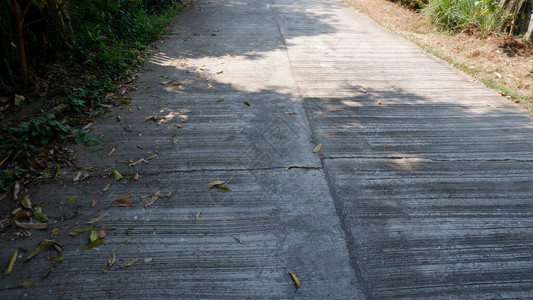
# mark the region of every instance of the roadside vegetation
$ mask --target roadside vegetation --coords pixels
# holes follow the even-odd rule
[[[119,84],[123,92],[135,76],[137,67],[142,63],[150,43],[159,36],[183,6],[183,2],[171,0],[96,0],[92,1],[76,0],[10,0],[8,5],[0,5],[0,40],[5,41],[0,44],[0,191],[6,191],[16,181],[31,177],[50,177],[69,161],[72,154],[61,145],[69,139],[92,147],[100,142],[91,137],[84,128],[109,108],[120,103],[115,94],[120,94]]]

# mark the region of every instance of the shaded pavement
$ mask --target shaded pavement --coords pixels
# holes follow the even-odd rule
[[[12,273],[0,279],[0,298],[87,299],[186,299],[190,298],[221,299],[295,298],[308,299],[442,299],[533,298],[533,118],[527,112],[337,1],[199,0],[182,12],[170,35],[147,61],[143,75],[136,80],[137,90],[126,95],[132,102],[112,110],[113,117],[96,121],[91,132],[103,140],[100,152],[79,148],[76,164],[97,169],[82,171],[82,180],[72,182],[79,169],[65,167],[58,178],[27,188],[33,203],[42,203],[53,227],[63,229],[54,239],[64,244],[61,263],[46,258],[55,253],[51,247],[25,263],[20,257]],[[95,228],[110,227],[104,243],[90,250],[78,249],[88,242],[88,232],[72,237],[67,234],[104,213],[109,213]],[[32,231],[32,238],[2,243],[0,258],[6,262],[15,248],[30,250],[51,231]],[[173,194],[145,208],[142,196],[157,192]],[[130,192],[137,205],[120,207],[114,200]],[[227,191],[207,187],[214,180],[226,181]],[[116,264],[104,273],[111,250],[115,249]],[[110,171],[113,166],[126,178],[117,182]],[[288,272],[296,274],[303,285],[297,290]],[[30,287],[18,287],[19,282],[34,282]],[[55,270],[43,279],[42,275],[53,266]],[[132,266],[119,266],[138,258]],[[138,172],[138,181],[127,180]],[[73,194],[80,197],[67,204]],[[320,151],[312,152],[321,143]]]

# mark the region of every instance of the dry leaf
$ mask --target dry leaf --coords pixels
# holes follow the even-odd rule
[[[59,176],[61,171],[60,167],[57,167],[56,170],[54,177],[54,178],[58,178],[58,176]]]
[[[317,153],[318,152],[322,149],[323,143],[318,144],[313,150],[313,153]]]
[[[158,198],[157,196],[153,195],[146,201],[146,202],[144,206],[145,207],[147,207],[155,203]]]
[[[80,170],[91,171],[95,171],[96,169],[97,168],[91,167],[87,167],[75,165],[73,165],[73,167]]]
[[[151,258],[146,258],[145,260],[144,258],[144,263],[149,263],[153,261],[153,259]]]
[[[45,223],[27,223],[19,222],[15,220],[14,223],[18,226],[25,229],[48,229],[50,225],[51,224]]]
[[[14,186],[13,193],[13,198],[14,200],[18,200],[18,194],[20,190],[20,185],[19,181],[16,181]]]
[[[74,175],[73,181],[75,182],[79,180],[82,174],[81,170],[80,172],[79,170],[75,176]]]
[[[107,232],[105,230],[101,229],[98,231],[98,238],[103,238],[107,236]]]
[[[78,197],[79,196],[75,195],[71,197],[67,200],[67,203],[70,203],[77,199]]]
[[[98,232],[93,230],[92,232],[91,230],[89,237],[90,243],[91,243],[97,240],[98,238]]]
[[[116,249],[113,249],[110,253],[108,259],[108,266],[103,269],[103,272],[105,272],[109,271],[111,267],[115,264],[116,260]]]
[[[133,196],[135,195],[132,193],[128,193],[124,194],[115,200],[117,201],[121,201]]]
[[[111,214],[107,213],[109,212],[106,212],[101,215],[88,221],[87,224],[93,224],[98,222]]]
[[[99,195],[102,195],[104,193],[110,188],[111,184],[112,183],[110,183],[106,185],[102,190]]]
[[[50,244],[50,243],[53,244],[57,251],[59,249],[60,252],[62,245],[54,240],[44,239],[39,243],[33,251],[26,256],[25,260],[28,260],[32,258],[38,254],[46,248],[46,246]]]
[[[128,164],[129,167],[131,167],[139,164],[143,162],[148,162],[143,158],[140,159],[134,162]]]
[[[91,202],[91,207],[94,207],[97,203],[97,199],[95,198],[93,198]]]
[[[122,179],[123,177],[124,176],[120,173],[114,168],[113,167],[112,171],[114,175],[114,176],[117,181]]]
[[[97,246],[105,242],[105,239],[101,238],[102,239],[97,239],[94,241],[80,248],[82,250],[84,250],[92,248]]]
[[[360,91],[364,93],[368,93],[367,92],[364,88],[359,88]]]
[[[177,128],[182,128],[182,126],[180,124],[176,123],[172,123],[173,126]]]
[[[177,144],[178,140],[178,136],[174,135],[176,136],[173,136],[172,140],[172,144]]]
[[[287,166],[285,169],[286,172],[287,170],[287,173],[290,169],[295,168],[306,168],[305,166],[299,165],[289,165],[291,166]]]
[[[25,287],[29,286],[33,284],[33,282],[22,282],[18,284],[21,285],[19,286]]]
[[[117,198],[116,203],[120,206],[125,207],[129,207],[134,205],[137,203],[133,201],[123,200],[118,200]]]
[[[301,284],[298,278],[294,273],[290,272],[289,273],[293,280],[297,288],[300,288]]]
[[[4,276],[8,275],[13,269],[17,259],[18,253],[18,252],[19,251],[15,250],[10,258],[6,267],[3,273]]]
[[[227,187],[219,185],[217,185],[214,187],[221,191],[228,192],[226,191],[230,191],[231,190]]]
[[[113,146],[109,153],[108,152],[107,156],[111,156],[116,150],[116,148],[117,147]]]
[[[24,208],[31,209],[31,204],[32,206],[31,202],[29,198],[30,197],[26,195],[22,197],[21,202],[21,203]]]
[[[141,258],[137,258],[132,260],[131,260],[119,266],[119,268],[122,268],[129,267],[137,263],[140,259]]]
[[[135,107],[140,111],[141,111],[141,107],[142,106],[138,105]]]
[[[204,209],[202,209],[202,210],[198,212],[195,216],[195,221],[198,221],[201,214],[203,213]]]
[[[46,271],[43,275],[42,277],[45,278],[49,276],[54,270],[55,272],[55,268],[53,267],[52,267]]]
[[[377,101],[378,105],[381,105],[382,104],[381,100],[379,100]]]
[[[297,113],[293,111],[288,111],[284,113],[286,113],[286,114],[290,115],[294,115]]]
[[[216,100],[217,102],[221,102],[225,100],[224,98],[221,98]]]
[[[217,72],[217,74],[222,74],[223,72],[224,71],[221,71]]]
[[[147,157],[147,160],[150,160],[155,158],[159,155],[157,153],[151,156]]]
[[[53,237],[57,235],[61,232],[61,229],[59,228],[55,228],[51,231],[50,236],[51,237]]]
[[[235,236],[234,237],[234,238],[238,243],[243,244],[250,244],[250,242],[246,242],[242,241],[239,237]]]
[[[242,102],[247,106],[250,106],[250,103],[246,101]]]
[[[225,183],[227,182],[225,181],[212,181],[210,184],[209,182],[208,189],[210,189],[215,186],[224,184]]]
[[[77,229],[70,232],[69,235],[72,236],[78,235],[78,234],[93,230],[94,228],[94,226],[88,226],[88,227]]]
[[[136,173],[129,178],[130,183],[131,182],[134,182],[138,180],[139,176],[138,172]]]

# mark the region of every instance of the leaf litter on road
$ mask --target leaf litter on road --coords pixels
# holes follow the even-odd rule
[[[18,252],[19,251],[15,250],[10,258],[6,267],[3,272],[4,277],[5,276],[9,274],[13,269],[17,259],[18,253]]]

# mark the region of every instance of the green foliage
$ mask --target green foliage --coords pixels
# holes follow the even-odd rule
[[[498,5],[498,1],[494,0],[430,0],[428,4],[421,10],[427,20],[448,31],[463,31],[478,32],[484,35],[493,32],[500,32],[504,31],[506,27],[512,20],[510,13]]]
[[[180,9],[169,9],[181,1],[165,0],[76,0],[60,1],[16,0],[20,8],[28,7],[24,28],[28,62],[31,70],[49,70],[64,84],[62,89],[54,91],[55,99],[50,102],[50,106],[64,105],[59,111],[44,106],[36,117],[17,124],[0,125],[0,190],[4,190],[16,180],[27,175],[37,175],[49,172],[47,164],[51,152],[59,150],[58,144],[66,139],[71,138],[77,143],[84,142],[87,146],[99,143],[84,132],[74,127],[82,118],[91,118],[103,113],[105,109],[102,105],[106,100],[105,95],[114,89],[116,81],[131,76],[135,67],[139,65],[142,61],[147,44],[154,40]],[[21,93],[19,83],[21,76],[18,63],[19,59],[16,45],[18,36],[14,24],[13,12],[9,5],[0,5],[0,40],[8,42],[0,44],[0,91],[8,94]]]

